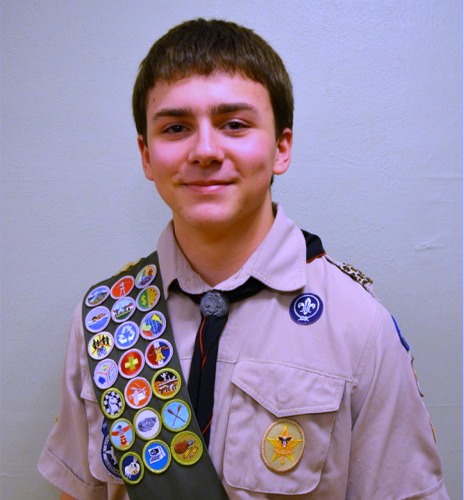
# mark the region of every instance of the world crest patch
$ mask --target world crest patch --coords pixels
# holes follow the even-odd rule
[[[324,308],[322,300],[317,295],[310,293],[304,293],[294,298],[290,305],[289,310],[290,316],[295,323],[302,325],[309,325],[314,323],[321,317]]]

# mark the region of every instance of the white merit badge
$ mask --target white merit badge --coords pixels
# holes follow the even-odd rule
[[[111,314],[113,321],[120,323],[125,321],[129,319],[136,310],[136,305],[134,299],[130,297],[125,297],[118,300],[112,307]]]
[[[93,333],[97,333],[105,329],[109,323],[111,316],[110,312],[108,308],[104,306],[98,306],[88,312],[85,318],[85,326],[87,330]]]
[[[137,308],[141,311],[148,311],[152,309],[158,302],[160,297],[160,290],[155,286],[149,286],[143,290],[139,293],[136,300]]]
[[[305,443],[305,439],[303,431],[299,424],[292,420],[288,419],[283,419],[275,422],[267,429],[263,437],[261,445],[261,456],[264,463],[269,469],[275,472],[286,472],[294,468],[299,462],[302,456]]]
[[[115,361],[111,359],[105,359],[100,361],[95,368],[93,377],[94,381],[98,388],[102,389],[106,389],[113,386],[118,376],[118,367]]]
[[[146,349],[145,354],[145,359],[147,364],[152,368],[156,369],[165,367],[169,362],[173,355],[173,350],[172,346],[168,340],[162,339],[156,339],[149,344]]]
[[[112,285],[110,293],[113,299],[119,299],[129,294],[134,286],[134,278],[129,275],[120,278],[117,282]]]
[[[160,440],[152,440],[147,443],[144,447],[143,452],[143,460],[146,466],[151,472],[156,473],[161,473],[166,470],[169,466],[171,461],[171,454],[169,448],[166,443]]]
[[[143,408],[137,412],[134,418],[134,426],[136,433],[140,438],[145,440],[149,440],[153,439],[157,437],[161,430],[162,424],[160,415],[154,409],[150,408]]]
[[[106,300],[110,293],[110,289],[104,285],[102,285],[97,287],[90,291],[85,300],[85,304],[89,307],[94,307],[100,304]]]
[[[161,336],[164,331],[166,327],[166,320],[164,315],[160,312],[155,310],[150,312],[144,316],[140,325],[140,333],[142,337],[148,340],[153,340]]]
[[[289,310],[290,316],[295,323],[302,325],[309,325],[314,323],[321,317],[323,310],[323,304],[321,299],[317,295],[310,293],[304,293],[294,298],[290,305]]]
[[[116,329],[114,335],[114,341],[115,345],[118,349],[125,350],[133,347],[136,343],[139,337],[139,326],[135,322],[131,321],[127,321],[119,325]]]
[[[102,332],[97,334],[96,334],[89,340],[88,345],[88,352],[91,357],[96,360],[101,360],[105,358],[109,355],[113,348],[114,344],[114,340],[112,335],[108,332]]]
[[[135,286],[138,288],[142,288],[146,287],[151,284],[155,277],[157,273],[157,269],[155,265],[151,264],[146,266],[141,270],[139,272],[136,277],[135,282]]]
[[[144,474],[144,466],[138,454],[131,451],[124,454],[121,458],[120,462],[120,466],[121,476],[124,481],[129,484],[135,484],[139,483],[142,479]]]
[[[124,392],[125,401],[131,408],[136,409],[140,409],[144,407],[148,404],[152,397],[152,391],[150,383],[145,378],[141,377],[137,377],[130,380],[126,385]]]

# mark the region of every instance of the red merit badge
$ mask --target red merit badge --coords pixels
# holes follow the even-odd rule
[[[172,357],[173,353],[173,349],[171,344],[166,340],[162,339],[158,339],[151,342],[147,347],[145,354],[145,358],[148,365],[153,368],[162,368],[168,364]]]
[[[130,293],[130,292],[134,286],[134,278],[131,276],[124,276],[117,281],[112,287],[110,292],[113,299],[118,299],[123,297]]]
[[[181,378],[178,372],[172,369],[166,368],[155,373],[152,379],[152,386],[154,394],[161,399],[169,399],[175,396],[179,392],[181,385]]]
[[[195,434],[189,431],[184,431],[175,435],[171,443],[171,449],[173,458],[181,465],[192,465],[199,461],[203,453],[203,444],[200,438]]]
[[[131,407],[135,409],[140,409],[146,406],[150,400],[152,396],[152,392],[150,384],[145,378],[141,377],[137,377],[129,381],[126,386],[124,391],[124,395],[126,403]]]
[[[262,440],[261,449],[261,456],[264,463],[269,469],[275,472],[286,472],[294,468],[300,460],[303,452],[305,441],[303,430],[295,421],[288,419],[275,421],[267,430]]]
[[[126,378],[130,378],[134,377],[139,374],[142,370],[145,362],[144,359],[143,354],[140,350],[136,349],[131,349],[125,352],[119,361],[119,371],[122,376]]]

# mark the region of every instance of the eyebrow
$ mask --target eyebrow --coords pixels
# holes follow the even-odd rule
[[[236,103],[221,103],[212,107],[211,112],[212,115],[220,115],[227,114],[239,111],[248,111],[258,115],[258,109],[250,104],[242,102],[238,102]],[[152,121],[155,121],[159,118],[167,117],[182,118],[191,118],[194,114],[192,108],[179,107],[181,108],[162,108],[153,115]]]

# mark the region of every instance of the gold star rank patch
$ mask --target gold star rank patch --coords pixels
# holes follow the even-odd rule
[[[288,419],[284,419],[272,423],[265,433],[261,445],[261,456],[266,466],[271,470],[275,472],[287,472],[296,466],[300,460],[303,452],[305,441],[303,430],[295,421]]]

